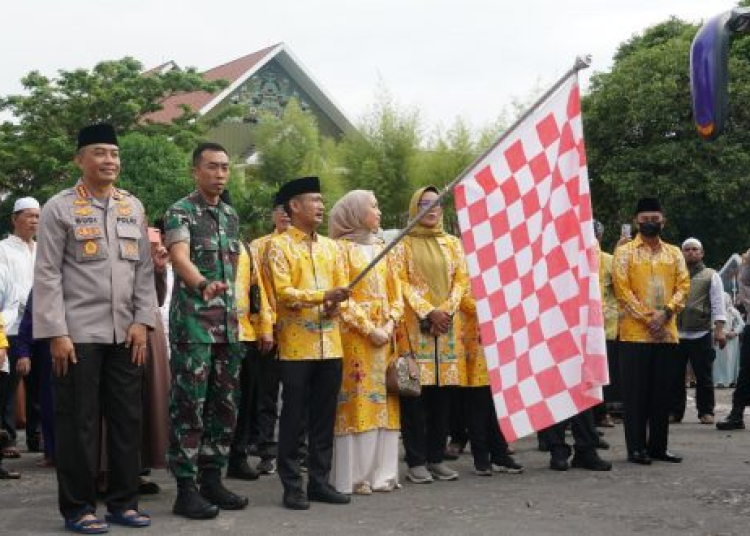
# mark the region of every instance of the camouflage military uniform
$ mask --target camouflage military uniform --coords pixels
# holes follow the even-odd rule
[[[221,201],[215,206],[208,205],[197,191],[174,204],[165,215],[166,247],[183,241],[190,245],[190,259],[207,280],[225,282],[229,289],[205,303],[201,293],[188,287],[176,274],[170,308],[170,331],[172,386],[170,408],[171,426],[168,459],[171,470],[177,478],[194,477],[199,469],[225,467],[236,419],[235,394],[243,352],[239,341],[234,282],[239,253],[238,218],[234,209]]]

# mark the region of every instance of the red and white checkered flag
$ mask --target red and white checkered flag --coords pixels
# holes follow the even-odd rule
[[[508,442],[564,420],[602,401],[601,386],[608,383],[605,340],[598,276],[598,249],[595,240],[582,128],[579,87],[576,74],[572,74],[563,84],[468,172],[455,191],[456,206],[479,319],[482,340],[500,426]]]

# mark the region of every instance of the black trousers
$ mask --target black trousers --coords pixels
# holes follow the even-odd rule
[[[342,359],[325,359],[327,360],[280,361],[280,372],[283,389],[282,394],[282,409],[279,423],[278,472],[285,490],[302,488],[302,480],[300,472],[300,443],[303,435],[306,418],[308,425],[308,489],[319,489],[328,483],[332,463],[335,417],[338,397],[342,380]]]
[[[456,389],[464,392],[464,396],[468,403],[468,410],[466,415],[468,422],[468,437],[470,442],[475,468],[480,469],[490,469],[490,463],[497,463],[503,456],[507,455],[508,445],[500,429],[493,400],[490,385],[480,387],[469,387]]]
[[[280,363],[275,347],[270,353],[260,353],[250,361],[250,374],[255,380],[254,396],[251,403],[250,420],[250,437],[249,442],[257,445],[259,457],[263,459],[271,459],[276,457],[275,429],[278,418],[278,401],[280,378]],[[307,442],[303,441],[305,451]]]
[[[406,462],[409,468],[424,465],[428,463],[441,463],[444,457],[449,423],[451,391],[456,387],[423,386],[420,397],[400,397],[402,439],[406,456]]]
[[[25,377],[19,376],[16,371],[16,367],[19,357],[32,357],[30,356],[20,356],[16,349],[17,336],[8,336],[9,346],[8,356],[9,364],[9,374],[0,374],[0,404],[3,429],[7,431],[11,439],[11,444],[15,443],[17,435],[15,419],[16,407],[16,392],[20,383],[24,383],[25,393],[26,437],[27,445],[32,445],[39,442],[41,432],[40,428],[41,416],[39,401],[40,391],[40,380],[39,367],[32,366],[29,374]]]
[[[733,393],[732,402],[732,417],[742,419],[745,407],[750,405],[750,323],[743,329],[740,347],[740,366],[736,383],[736,387]]]
[[[549,427],[539,432],[540,439],[549,445],[551,454],[553,458],[563,458],[567,459],[571,454],[571,450],[565,440],[566,427],[570,426],[573,435],[575,452],[580,454],[594,452],[599,441],[598,434],[595,425],[594,413],[592,409],[588,409],[570,418]]]
[[[714,414],[715,399],[712,370],[716,355],[713,345],[712,334],[709,333],[699,339],[680,339],[677,358],[677,363],[672,390],[672,400],[669,413],[679,420],[683,418],[685,413],[687,392],[685,382],[685,377],[688,361],[690,364],[696,377],[696,406],[699,417]]]
[[[466,389],[460,388],[451,389],[450,400],[450,407],[449,430],[450,442],[465,447],[469,439],[468,423],[470,402],[470,396]]]
[[[622,398],[620,390],[620,377],[619,354],[619,340],[607,340],[606,344],[608,368],[610,379],[610,384],[603,387],[604,401],[608,408],[614,407],[622,403]]]
[[[78,363],[70,366],[66,376],[54,378],[55,396],[56,469],[58,481],[59,509],[65,519],[75,519],[96,509],[96,481],[99,471],[100,451],[99,446],[101,418],[105,418],[107,425],[108,490],[105,501],[110,512],[119,512],[137,507],[138,474],[140,470],[141,426],[142,415],[141,398],[143,368],[132,364],[131,351],[123,345],[111,344],[74,344]]]
[[[230,449],[230,461],[246,458],[250,435],[252,410],[257,385],[257,381],[253,373],[253,360],[259,359],[260,353],[257,342],[247,342],[243,344],[245,354],[242,359],[239,378],[239,387],[235,401],[238,409],[236,425]]]
[[[647,450],[653,454],[662,454],[668,447],[669,406],[674,375],[674,371],[677,367],[677,344],[627,342],[621,341],[619,350],[621,378],[621,390],[624,407],[624,426],[628,455],[637,450]]]

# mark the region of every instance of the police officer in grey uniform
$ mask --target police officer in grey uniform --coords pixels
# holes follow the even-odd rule
[[[78,184],[55,195],[43,206],[38,233],[37,259],[34,275],[34,329],[36,338],[50,338],[56,396],[57,471],[59,507],[68,529],[77,532],[107,530],[107,523],[96,517],[96,480],[99,468],[99,442],[101,418],[106,418],[108,462],[107,522],[129,526],[147,526],[151,518],[137,511],[137,495],[141,437],[141,389],[147,330],[154,327],[156,303],[153,268],[143,206],[138,199],[114,186],[120,170],[119,148],[114,128],[106,123],[88,126],[80,131],[75,162],[83,174]]]

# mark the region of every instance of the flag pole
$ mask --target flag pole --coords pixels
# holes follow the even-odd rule
[[[591,55],[577,56],[573,66],[563,75],[520,116],[503,133],[490,147],[477,157],[452,181],[439,192],[437,197],[427,206],[422,209],[412,220],[408,222],[405,228],[385,246],[361,272],[349,283],[348,288],[353,289],[367,274],[373,268],[416,226],[421,219],[437,205],[461,182],[472,169],[506,139],[510,134],[567,81],[569,77],[581,70],[588,68],[591,64]]]

